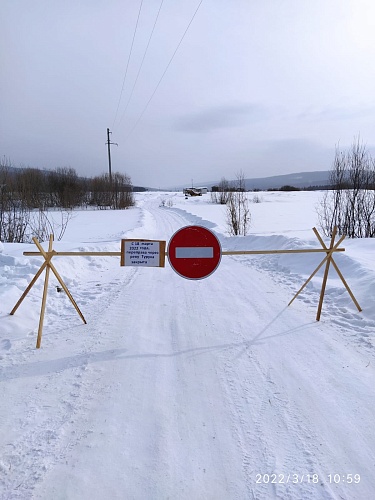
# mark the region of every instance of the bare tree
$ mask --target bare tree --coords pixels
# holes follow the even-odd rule
[[[251,214],[248,205],[248,201],[245,189],[245,179],[244,174],[241,170],[237,175],[237,180],[235,186],[235,190],[229,192],[229,195],[227,203],[227,224],[230,235],[246,235],[251,221]]]
[[[101,208],[124,209],[134,205],[135,203],[134,195],[130,177],[125,174],[113,173],[111,178],[106,174],[93,178],[91,182],[91,204]]]
[[[68,167],[61,168],[58,168],[48,174],[48,183],[51,200],[51,206],[53,206],[71,209],[82,204],[83,194],[82,185],[74,168]]]
[[[29,219],[29,210],[19,197],[17,191],[17,179],[15,174],[11,174],[9,167],[11,166],[9,160],[3,160],[0,164],[0,240],[7,242],[23,242],[27,230]]]
[[[333,166],[330,176],[330,184],[333,188],[325,193],[321,202],[317,209],[320,225],[327,236],[332,235],[334,226],[337,226],[339,234],[346,234],[349,238],[375,237],[375,163],[364,145],[357,138],[353,143],[350,150],[346,152],[336,148]]]
[[[30,242],[33,236],[45,241],[50,233],[54,234],[60,241],[65,231],[68,223],[73,216],[72,211],[65,211],[61,209],[53,213],[45,211],[46,201],[46,193],[45,176],[42,171],[35,169],[20,169],[14,172],[10,170],[8,164],[0,164],[0,240],[19,243]]]
[[[116,173],[112,175],[112,184],[111,188],[112,192],[112,204],[114,209],[124,209],[134,205],[135,203],[133,191],[131,181],[129,176],[125,174]]]
[[[15,186],[18,198],[29,209],[40,208],[44,209],[46,206],[46,177],[43,171],[35,168],[21,168],[15,175]]]

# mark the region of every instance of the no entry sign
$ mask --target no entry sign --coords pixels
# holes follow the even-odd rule
[[[213,232],[201,226],[186,226],[177,231],[170,240],[168,246],[168,258],[171,266],[177,274],[185,278],[194,280],[206,278],[214,272],[220,263],[221,255],[221,246],[219,241]]]

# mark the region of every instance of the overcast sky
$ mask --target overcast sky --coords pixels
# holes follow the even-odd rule
[[[14,166],[27,166],[51,169],[66,166],[74,167],[79,175],[94,176],[108,171],[106,138],[107,127],[113,132],[110,139],[119,146],[112,146],[112,170],[129,174],[134,184],[155,187],[166,187],[217,180],[224,176],[232,180],[240,169],[249,177],[260,177],[304,171],[331,169],[336,143],[348,148],[358,134],[371,151],[375,142],[375,0],[202,0],[69,0],[0,0],[0,46],[1,66],[0,89],[0,159],[9,158]]]

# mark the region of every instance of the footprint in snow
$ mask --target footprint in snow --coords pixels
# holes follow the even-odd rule
[[[9,339],[3,339],[1,342],[1,346],[3,350],[9,350],[11,347],[11,343]]]

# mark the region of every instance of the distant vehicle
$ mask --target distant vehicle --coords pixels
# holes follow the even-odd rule
[[[202,196],[202,194],[204,194],[208,193],[208,188],[206,187],[194,187],[196,188],[190,187],[192,188],[185,188],[182,192],[186,195],[184,196]]]
[[[198,189],[194,188],[185,188],[183,191],[184,195],[187,196],[202,196],[202,194]]]

